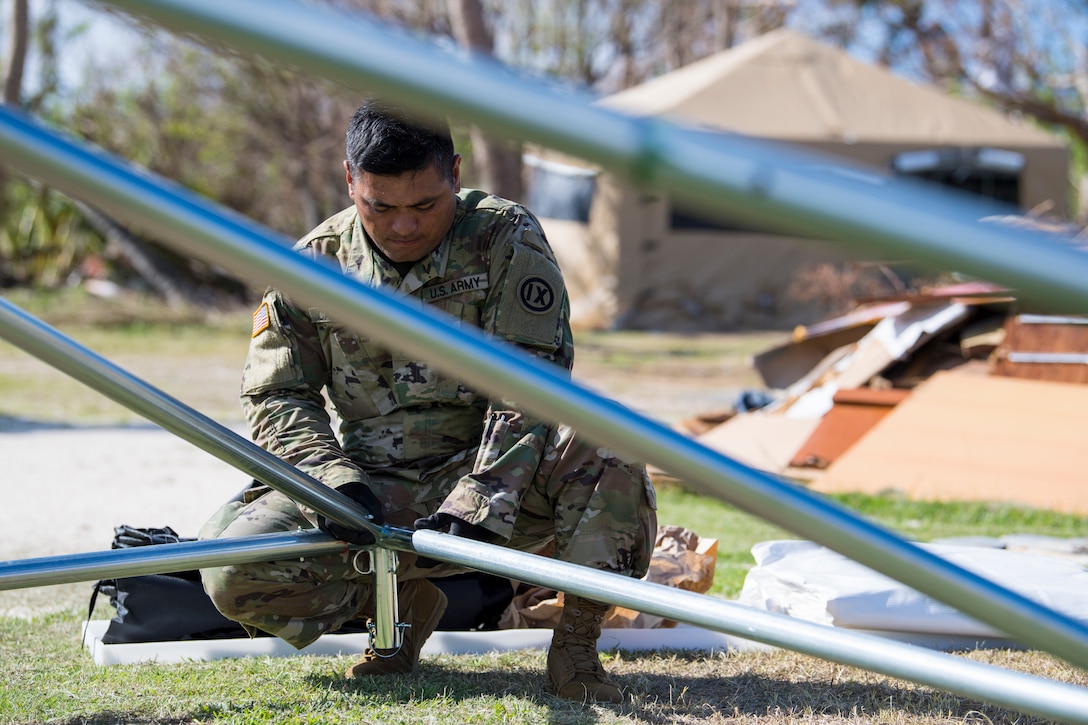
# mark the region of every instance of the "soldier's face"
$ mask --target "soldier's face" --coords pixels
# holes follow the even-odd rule
[[[452,225],[456,210],[456,193],[460,191],[459,163],[460,155],[454,157],[452,175],[433,166],[424,170],[396,175],[378,175],[365,173],[354,177],[346,160],[344,164],[349,194],[358,210],[363,228],[380,251],[392,262],[409,262],[421,260],[437,247]]]

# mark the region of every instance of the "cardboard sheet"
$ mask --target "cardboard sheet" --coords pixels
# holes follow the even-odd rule
[[[783,396],[767,407],[768,412],[783,412],[790,417],[821,418],[832,410],[834,397],[839,391],[866,387],[896,362],[908,360],[912,354],[939,334],[961,324],[970,314],[970,309],[962,304],[935,299],[882,320],[856,342],[841,347],[830,353],[806,375],[790,386]]]
[[[1088,515],[1088,478],[1083,459],[1088,447],[1088,429],[1084,424],[1088,403],[1088,386],[985,375],[957,369],[938,373],[915,388],[910,395],[838,459],[812,487],[823,492],[857,491],[875,493],[895,489],[914,499],[941,501],[998,501]]]
[[[697,438],[698,442],[754,468],[773,473],[780,473],[785,469],[797,451],[819,424],[819,418],[795,418],[758,410],[736,416]]]
[[[938,333],[961,323],[967,318],[969,311],[966,306],[956,303],[917,306],[902,314],[884,319],[859,341],[857,350],[852,357],[841,365],[836,381],[839,389],[858,388],[867,385],[871,379],[889,366],[894,361],[906,359],[908,355]]]

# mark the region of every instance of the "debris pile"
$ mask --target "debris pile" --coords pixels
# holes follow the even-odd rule
[[[1004,289],[980,281],[932,289],[923,294],[866,302],[845,315],[796,330],[789,342],[754,356],[753,363],[767,389],[742,393],[731,415],[711,426],[691,424],[690,431],[700,442],[750,466],[793,480],[822,492],[900,492],[912,498],[931,500],[991,500],[1074,513],[1088,513],[1088,490],[1078,457],[1088,439],[1082,421],[1088,402],[1088,317],[1032,315],[1019,312],[1017,301]]]

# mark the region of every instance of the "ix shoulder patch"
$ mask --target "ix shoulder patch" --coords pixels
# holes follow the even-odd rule
[[[495,333],[498,337],[516,342],[545,347],[554,345],[565,302],[565,290],[561,273],[557,265],[542,254],[526,246],[516,244],[510,263],[509,275],[504,286],[503,302],[496,318]]]
[[[552,284],[547,279],[538,275],[526,275],[518,282],[517,293],[518,299],[523,309],[532,314],[545,314],[552,310],[556,304],[556,292]]]

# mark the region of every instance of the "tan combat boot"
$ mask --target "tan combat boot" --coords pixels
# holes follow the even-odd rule
[[[425,642],[437,626],[448,604],[447,596],[436,586],[426,579],[415,579],[402,583],[398,589],[398,599],[403,612],[401,620],[411,626],[405,629],[401,648],[391,657],[381,657],[369,646],[358,661],[347,669],[345,677],[352,678],[373,675],[403,674],[415,671],[418,667],[419,653]]]
[[[572,596],[566,595],[560,622],[555,628],[547,659],[547,668],[550,681],[558,696],[584,702],[591,701],[617,703],[623,702],[624,696],[616,683],[609,677],[600,661],[597,650],[597,641],[601,632],[601,622],[610,605]]]

